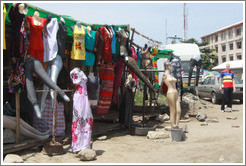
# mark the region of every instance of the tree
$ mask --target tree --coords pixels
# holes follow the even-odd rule
[[[199,43],[196,39],[192,38],[189,39],[185,41],[181,41],[184,43],[193,43],[197,44],[200,48],[200,52],[203,54],[201,54],[202,62],[203,69],[210,70],[214,67],[218,65],[218,58],[217,56],[213,54],[214,49],[202,48],[200,47],[205,46],[209,44],[209,42],[205,42]]]

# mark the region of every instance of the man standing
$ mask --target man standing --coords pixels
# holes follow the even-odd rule
[[[234,78],[234,74],[230,69],[230,65],[228,62],[226,65],[226,69],[221,72],[220,75],[220,81],[219,79],[220,85],[220,89],[221,91],[224,90],[224,93],[221,106],[221,112],[224,112],[225,103],[227,102],[228,103],[227,105],[230,109],[231,112],[232,110],[232,104],[233,96],[233,92],[235,92],[235,85]],[[222,78],[223,80],[223,88],[222,85]]]

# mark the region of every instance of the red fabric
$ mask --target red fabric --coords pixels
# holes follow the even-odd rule
[[[28,24],[29,22],[30,28],[30,42],[28,52],[28,54],[36,58],[42,62],[43,62],[44,50],[44,48],[42,36],[42,31],[46,23],[47,19],[40,17],[41,25],[38,26],[34,25],[34,21],[32,16],[28,16],[27,19]]]
[[[41,119],[37,118],[36,114],[34,112],[33,121],[33,127],[40,131],[40,132],[44,132],[48,130],[49,130],[50,135],[52,135],[53,125],[53,109],[51,106],[51,100],[47,98],[45,102],[46,106],[42,114],[42,118]],[[64,105],[62,102],[58,102],[55,114],[55,136],[64,136],[65,134],[65,122],[64,109]]]
[[[104,40],[103,49],[102,58],[105,64],[106,63],[111,63],[112,61],[112,50],[111,46],[112,42],[112,38],[109,38],[109,36],[108,32],[105,27],[101,26],[103,27],[100,27],[100,31],[103,39]],[[110,28],[110,32],[112,33],[112,31]]]
[[[115,74],[114,73],[114,65],[103,65],[102,63],[102,67],[105,70],[101,71],[101,84],[99,96],[98,105],[95,111],[95,113],[100,114],[107,114],[109,110],[110,107],[113,94],[113,86]]]
[[[163,82],[162,92],[165,94],[166,93],[167,93],[168,88],[166,84]]]
[[[117,101],[118,90],[121,84],[122,70],[123,72],[124,67],[123,63],[123,59],[121,57],[120,59],[117,63],[116,61],[116,66],[114,85],[114,91],[113,89],[114,93],[113,101],[116,105]]]

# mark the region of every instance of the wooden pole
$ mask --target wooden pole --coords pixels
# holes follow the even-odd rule
[[[52,140],[54,144],[55,142],[55,115],[56,111],[57,99],[57,90],[55,90],[54,102],[53,111],[53,123],[52,136]]]
[[[130,49],[132,46],[132,44],[135,31],[135,28],[130,29],[132,30],[132,34],[130,44]]]
[[[18,91],[15,95],[16,101],[16,143],[19,144],[20,142],[20,97]]]

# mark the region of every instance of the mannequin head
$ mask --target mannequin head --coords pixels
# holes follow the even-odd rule
[[[17,7],[19,8],[19,12],[22,14],[26,15],[28,11],[27,8],[27,6],[23,3],[22,3]]]
[[[86,29],[89,34],[91,31],[91,27],[89,26],[87,26]]]
[[[37,11],[35,11],[33,15],[34,18],[37,19],[39,18],[39,12]]]
[[[127,78],[128,78],[129,82],[132,78],[132,74],[129,74]]]
[[[65,21],[63,17],[60,17],[60,22],[61,20],[64,24],[65,22]]]
[[[172,66],[170,62],[169,61],[165,61],[167,62],[164,62],[164,67],[166,72],[167,71],[171,72],[172,70]]]

